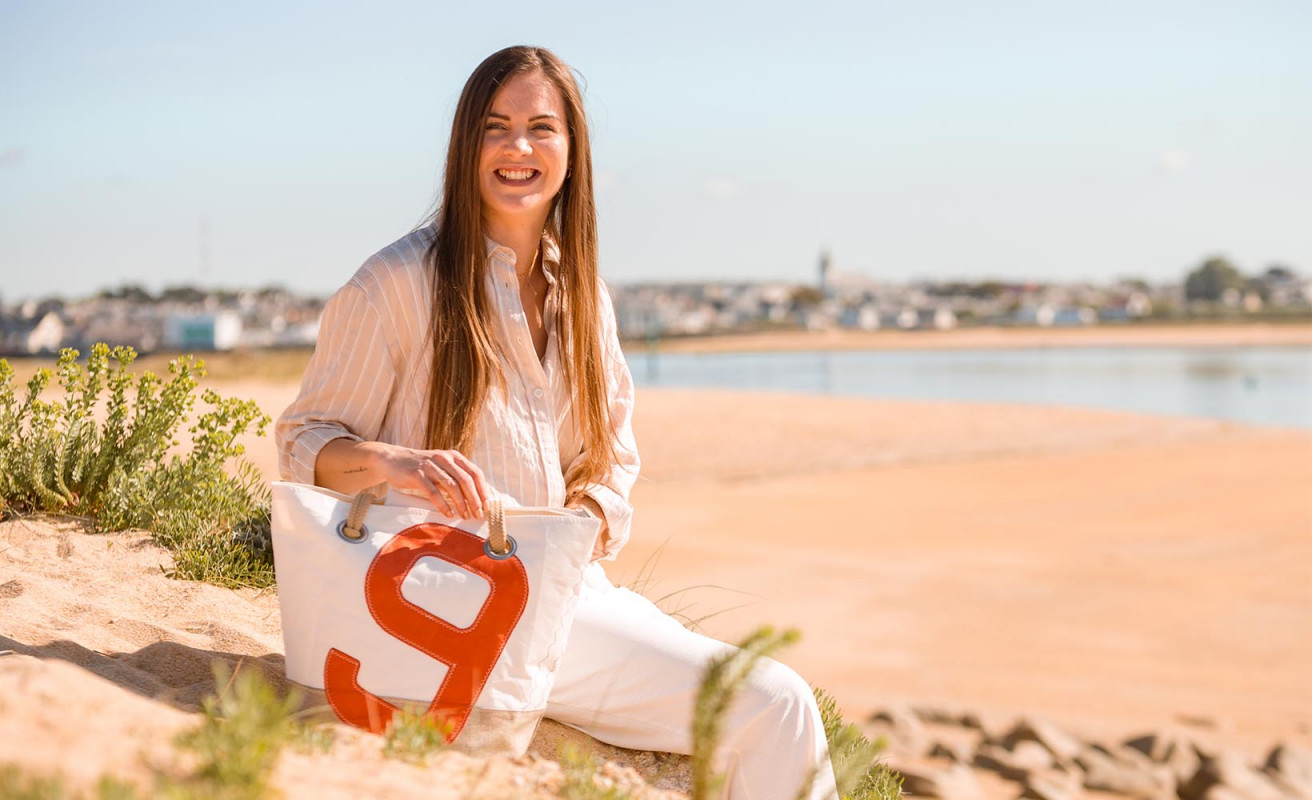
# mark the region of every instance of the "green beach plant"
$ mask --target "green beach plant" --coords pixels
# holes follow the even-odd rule
[[[178,800],[257,800],[271,795],[270,781],[282,748],[296,738],[298,727],[292,715],[300,700],[293,694],[282,695],[255,669],[244,669],[231,678],[225,667],[215,664],[214,671],[218,693],[204,700],[201,721],[198,727],[180,734],[176,741],[177,746],[196,755],[196,768],[183,779],[161,779],[161,795]]]
[[[127,370],[136,357],[133,349],[97,343],[81,365],[77,349],[62,350],[54,370],[39,368],[20,392],[10,363],[0,358],[0,507],[7,516],[40,513],[76,517],[102,530],[146,529],[175,556],[172,576],[230,586],[268,586],[273,584],[272,558],[268,546],[270,492],[238,440],[248,432],[262,436],[269,421],[253,401],[226,398],[207,388],[199,396],[208,407],[189,426],[190,446],[180,450],[180,430],[192,417],[205,364],[186,355],[170,361],[167,381],[148,371],[137,377]],[[59,392],[53,400],[43,397],[56,379]]]
[[[713,758],[721,737],[724,716],[737,693],[741,690],[760,660],[796,642],[800,636],[794,629],[776,633],[771,627],[763,626],[754,631],[738,644],[738,648],[710,661],[703,675],[696,700],[693,720],[692,800],[714,800],[721,797],[723,777],[713,771]],[[901,778],[876,759],[883,745],[870,742],[855,725],[845,723],[833,699],[822,690],[813,689],[820,711],[841,800],[901,800]],[[795,794],[800,800],[809,796],[812,786],[810,780]]]
[[[813,688],[824,726],[830,755],[840,796],[844,800],[898,800],[901,796],[902,777],[876,759],[885,746],[883,740],[871,742],[856,725],[845,722],[833,698],[822,689]]]
[[[450,729],[449,723],[422,712],[416,713],[404,710],[394,714],[391,721],[383,735],[383,745],[382,752],[385,757],[397,759],[417,764],[425,763],[429,755],[444,748],[446,736]]]
[[[17,765],[0,765],[0,799],[7,800],[137,800],[140,796],[133,785],[108,776],[101,777],[92,793],[70,793],[59,776],[36,776],[25,773]]]
[[[692,771],[692,800],[712,800],[720,797],[723,777],[714,771],[713,758],[721,737],[724,717],[733,699],[745,684],[760,660],[794,643],[800,637],[797,631],[790,629],[777,634],[771,627],[764,626],[754,631],[738,644],[737,648],[709,661],[704,673],[694,705]]]
[[[575,744],[569,743],[562,747],[558,755],[558,761],[564,777],[559,796],[568,800],[632,800],[634,794],[620,787],[606,785],[600,780],[599,765],[594,757],[581,751]]]

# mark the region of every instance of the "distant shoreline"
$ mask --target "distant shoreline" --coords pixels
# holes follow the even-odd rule
[[[787,331],[666,338],[650,343],[637,338],[624,341],[626,352],[696,353],[849,350],[930,350],[953,349],[1135,347],[1299,346],[1312,346],[1312,323],[1210,323],[1185,325],[1153,324],[1056,328],[1019,328],[984,327],[943,330],[809,331]]]
[[[1312,347],[1312,323],[1224,323],[1108,325],[1076,328],[976,327],[946,330],[806,331],[777,331],[666,338],[651,344],[638,338],[622,341],[625,352],[635,355],[651,352],[700,354],[819,351],[881,351],[1127,347],[1158,347],[1279,346]],[[311,348],[199,352],[194,355],[204,361],[212,381],[265,380],[276,382],[299,382],[311,356]],[[38,367],[53,367],[56,358],[52,356],[3,356],[14,368],[18,382],[25,382]],[[131,369],[137,373],[148,370],[167,375],[167,364],[177,353],[158,352],[141,356]]]

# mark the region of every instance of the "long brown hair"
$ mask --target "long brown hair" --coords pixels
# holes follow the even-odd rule
[[[431,449],[457,449],[471,453],[480,408],[493,384],[504,389],[491,305],[485,289],[486,249],[478,168],[485,122],[497,91],[515,75],[538,72],[552,82],[563,101],[569,137],[569,172],[548,214],[545,232],[559,245],[558,287],[563,301],[557,305],[556,328],[560,341],[565,380],[571,387],[574,412],[583,441],[583,457],[574,472],[565,476],[570,497],[604,478],[614,460],[617,443],[610,421],[606,390],[606,353],[600,335],[600,292],[597,269],[597,236],[589,133],[580,91],[570,68],[548,49],[515,45],[492,54],[475,69],[464,86],[453,121],[440,205],[433,217],[438,233],[424,256],[432,281],[432,371],[427,400],[427,446]]]

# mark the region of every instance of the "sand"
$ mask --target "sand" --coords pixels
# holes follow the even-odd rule
[[[999,720],[1034,713],[1078,731],[1119,737],[1172,725],[1261,754],[1277,740],[1312,746],[1312,474],[1312,433],[1208,421],[1056,407],[900,402],[743,393],[640,390],[635,427],[644,457],[632,542],[608,571],[616,582],[636,584],[670,610],[694,618],[711,634],[732,640],[761,623],[800,628],[804,640],[781,658],[836,697],[851,719],[897,701],[970,708]],[[239,658],[277,678],[282,662],[274,595],[180,583],[159,574],[164,555],[140,534],[89,535],[38,520],[0,525],[0,649],[15,652],[0,658],[0,760],[87,780],[107,769],[144,781],[150,759],[167,758],[167,742],[207,687],[209,657]],[[423,769],[381,760],[366,738],[345,733],[333,758],[292,754],[279,770],[283,788],[318,782],[329,796],[352,796],[366,776],[401,797],[428,771],[549,793],[554,766],[534,759],[480,763],[451,759]],[[245,381],[218,386],[224,394],[252,397],[274,415],[296,394],[292,382]],[[257,440],[250,454],[267,475],[277,469],[270,441]]]

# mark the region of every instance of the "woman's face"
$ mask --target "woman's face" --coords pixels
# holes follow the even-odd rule
[[[552,201],[563,185],[569,164],[569,136],[563,100],[554,85],[540,71],[515,75],[495,95],[484,128],[480,158],[480,183],[484,218],[494,225],[499,223],[530,222],[539,226],[544,223]]]

